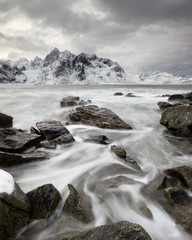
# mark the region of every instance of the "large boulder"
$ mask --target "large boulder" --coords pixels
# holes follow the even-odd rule
[[[174,94],[170,96],[169,95],[168,101],[176,103],[187,104],[191,102],[192,100],[192,92],[188,93],[182,94]]]
[[[180,181],[192,191],[192,166],[179,166],[181,167],[177,167],[165,170],[165,173],[169,175],[170,176],[178,178]]]
[[[91,204],[89,201],[88,197],[79,193],[73,185],[69,184],[68,183],[68,187],[70,192],[65,202],[63,209],[63,213],[64,213],[77,219],[82,222],[87,223],[93,220],[93,215],[91,209]]]
[[[2,170],[0,170],[0,239],[5,239],[9,240],[14,239],[19,230],[27,224],[29,223],[29,217],[30,209],[31,207],[28,199],[25,194],[20,188],[16,182],[15,184],[13,177],[9,174],[6,172]]]
[[[68,107],[80,105],[85,105],[92,102],[91,101],[91,100],[86,101],[84,100],[80,100],[80,97],[76,96],[69,96],[67,97],[62,99],[60,103],[60,106],[63,107]]]
[[[12,127],[13,121],[13,117],[7,115],[2,113],[0,113],[0,128],[8,128]]]
[[[80,107],[76,107],[76,111],[73,112],[69,114],[69,119],[70,117],[71,121],[78,122],[82,122],[80,123],[96,126],[101,128],[116,129],[132,129],[131,126],[130,126],[118,117],[115,113],[110,110],[106,108],[99,108],[98,106],[94,105],[90,105],[88,106]]]
[[[34,134],[29,134],[19,129],[7,128],[3,129],[0,129],[0,151],[10,152],[13,153],[13,152],[18,153],[22,152],[32,147],[37,147],[42,139],[41,136]]]
[[[86,231],[72,235],[55,237],[53,240],[102,240],[100,239],[107,240],[151,240],[151,238],[149,235],[140,225],[131,223],[126,221],[121,221],[123,222],[120,222],[108,225],[104,225],[91,230]]]
[[[30,218],[35,219],[42,219],[49,218],[53,213],[57,207],[62,198],[58,190],[51,184],[47,184],[42,186],[41,186],[31,191],[26,194],[29,200],[31,205]]]
[[[180,188],[175,187],[171,187],[164,190],[165,195],[172,206],[173,210],[173,215],[178,223],[179,223],[183,226],[185,230],[192,234],[192,197],[188,196],[187,193]]]
[[[38,151],[38,152],[20,153],[9,153],[0,151],[0,166],[7,167],[13,166],[21,164],[26,163],[33,161],[38,161],[48,159],[49,157],[47,153]]]
[[[68,130],[61,122],[52,120],[53,121],[47,121],[37,122],[36,125],[39,130],[44,138],[45,139],[48,141],[53,142],[59,144],[71,143],[71,142],[75,141],[75,140],[71,134]]]
[[[166,109],[170,107],[174,107],[182,104],[179,103],[171,104],[172,103],[164,102],[161,101],[156,104],[159,106],[160,110],[164,111]]]
[[[187,137],[191,137],[192,135],[192,106],[186,106],[180,105],[182,106],[177,106],[168,108],[163,112],[161,117],[160,124],[164,125],[167,129],[172,131],[176,136]]]

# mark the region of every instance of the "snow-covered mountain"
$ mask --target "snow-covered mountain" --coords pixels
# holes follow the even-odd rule
[[[88,54],[82,53],[77,56],[68,51],[61,52],[56,48],[43,59],[36,57],[33,61],[29,61],[26,59],[21,59],[17,61],[0,61],[0,83],[15,83],[38,84],[77,84],[81,83],[88,84],[119,83],[129,83],[128,77],[122,67],[117,63],[105,58],[99,58],[94,54],[90,55]]]
[[[135,78],[134,82],[138,84],[192,84],[192,77],[174,75],[170,73],[164,72],[154,72],[150,73],[141,74],[136,77]]]

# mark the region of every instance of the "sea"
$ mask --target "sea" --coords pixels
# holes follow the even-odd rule
[[[75,107],[60,108],[60,101],[67,96],[77,96],[86,101],[91,99],[91,104],[110,109],[131,126],[133,130],[103,129],[77,123],[73,123],[66,126],[76,140],[74,144],[58,145],[56,149],[42,149],[50,154],[50,159],[4,169],[13,175],[14,179],[25,193],[45,184],[51,183],[58,189],[62,196],[64,202],[69,193],[67,185],[72,184],[80,193],[88,196],[91,202],[94,219],[89,225],[83,224],[73,219],[69,221],[58,219],[61,207],[57,209],[53,221],[36,221],[22,230],[17,239],[40,240],[51,239],[60,234],[65,234],[75,231],[80,231],[110,223],[121,221],[127,221],[141,225],[149,234],[153,240],[187,240],[192,239],[166,209],[159,199],[159,195],[155,196],[146,193],[157,177],[164,175],[165,169],[192,164],[192,156],[183,153],[165,137],[166,128],[160,124],[161,112],[156,102],[167,101],[167,94],[186,93],[192,91],[192,85],[107,85],[0,85],[0,112],[4,113],[13,117],[13,127],[30,132],[30,126],[36,127],[36,122],[47,120],[57,120],[64,124],[69,121],[69,113],[73,111]],[[135,160],[140,167],[139,170],[119,159],[110,151],[111,145],[119,146],[126,151],[128,156]],[[109,140],[109,144],[105,145],[85,142],[85,139],[99,135],[105,135]],[[102,185],[102,183],[122,176],[131,179],[130,183]],[[141,209],[141,205],[151,213],[152,217],[146,216]],[[125,97],[127,93],[132,93],[136,97]],[[117,92],[123,92],[122,96],[113,96]]]

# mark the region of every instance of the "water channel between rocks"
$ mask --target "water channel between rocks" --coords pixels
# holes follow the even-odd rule
[[[37,85],[33,86],[19,85],[0,85],[0,112],[10,115],[14,118],[14,127],[29,130],[31,126],[35,126],[36,122],[46,120],[58,120],[65,124],[68,120],[67,115],[75,107],[60,108],[60,99],[69,96],[78,96],[82,99],[91,100],[92,104],[110,109],[133,128],[132,130],[117,130],[101,129],[96,127],[77,124],[66,126],[76,140],[72,145],[59,146],[54,150],[44,150],[51,154],[50,160],[35,162],[7,169],[12,175],[25,193],[43,184],[52,183],[60,192],[65,201],[68,194],[67,184],[73,184],[79,191],[88,195],[91,199],[93,213],[95,218],[92,226],[99,226],[107,223],[116,222],[124,220],[139,224],[149,233],[153,240],[178,240],[183,239],[188,240],[192,238],[175,221],[158,201],[158,196],[149,196],[144,189],[148,189],[150,183],[166,169],[183,165],[191,165],[192,159],[190,155],[181,154],[177,148],[165,139],[164,134],[165,128],[159,124],[161,113],[157,105],[157,101],[167,101],[166,97],[161,96],[165,94],[184,93],[191,91],[192,87],[186,86],[156,86],[110,85],[97,86],[81,85],[76,86],[62,85],[45,86]],[[26,232],[26,239],[45,240],[59,233],[64,233],[74,229],[84,230],[88,226],[75,222],[64,224],[59,220],[50,226],[42,228],[34,226]],[[114,156],[110,150],[111,145],[117,145],[126,150],[127,154],[137,162],[141,168],[139,172]],[[100,183],[105,180],[110,179],[121,176],[131,179],[130,184],[121,184],[108,188]],[[85,142],[83,141],[93,135],[106,135],[110,141],[109,145],[103,145]],[[114,92],[132,93],[137,97],[113,96]],[[142,212],[142,205],[153,214],[153,219]]]

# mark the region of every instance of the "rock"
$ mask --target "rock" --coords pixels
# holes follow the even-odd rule
[[[124,96],[126,97],[136,97],[133,93],[129,93]]]
[[[22,152],[32,147],[37,147],[42,139],[41,136],[34,134],[29,134],[22,131],[22,130],[10,128],[6,128],[4,129],[0,129],[0,151],[4,151],[13,153],[13,152],[17,153]]]
[[[7,115],[2,113],[0,113],[0,128],[11,128],[13,123],[13,117]]]
[[[58,144],[62,144],[74,142],[75,140],[71,134],[65,126],[60,123],[62,122],[51,120],[53,121],[46,121],[38,122],[36,123],[37,127],[41,133],[44,138],[48,141],[53,142]]]
[[[192,234],[192,197],[188,196],[186,192],[179,188],[173,187],[172,187],[164,190],[165,195],[172,206],[173,208],[173,215],[177,221],[179,223],[183,226],[185,230]]]
[[[107,240],[151,240],[151,238],[149,235],[140,225],[131,223],[126,221],[121,221],[123,222],[120,222],[108,225],[104,225],[96,228],[72,235],[55,237],[53,240],[102,240],[100,239]]]
[[[14,183],[14,188],[13,192],[9,194],[4,192],[5,193],[1,192],[0,195],[0,239],[4,240],[5,239],[9,240],[14,239],[16,235],[21,229],[23,227],[29,223],[29,215],[30,209],[31,207],[28,199],[25,194],[20,188],[17,183]]]
[[[192,100],[192,92],[184,94],[174,94],[169,97],[168,100],[169,101],[175,102],[183,104],[187,104],[191,102]]]
[[[48,159],[49,157],[49,155],[47,153],[38,151],[39,152],[22,153],[24,154],[15,153],[11,153],[1,152],[0,150],[0,166],[7,167],[13,166],[30,162],[34,161],[38,161]]]
[[[165,170],[165,173],[169,175],[170,176],[178,178],[180,181],[192,191],[192,166],[180,166],[182,167],[177,167],[170,169]]]
[[[114,96],[122,96],[124,94],[121,92],[118,92],[114,93]]]
[[[93,220],[93,215],[92,213],[90,204],[85,196],[80,195],[73,185],[69,184],[68,183],[68,187],[70,192],[66,200],[63,208],[63,212],[85,223],[87,223]]]
[[[85,105],[92,102],[91,101],[91,100],[86,101],[84,100],[80,100],[80,98],[76,96],[69,96],[67,97],[62,99],[60,103],[60,106],[63,107],[67,107],[79,105]]]
[[[108,138],[104,135],[100,135],[98,136],[94,136],[90,138],[84,140],[85,142],[89,142],[94,143],[107,145],[108,144],[107,140],[108,142]]]
[[[31,191],[26,194],[29,200],[32,207],[30,213],[30,218],[35,219],[40,219],[49,218],[53,213],[57,207],[62,198],[58,190],[51,184],[48,184],[41,186]]]
[[[132,165],[138,169],[140,169],[140,168],[136,161],[134,160],[130,157],[128,157],[126,151],[122,148],[115,145],[112,145],[111,147],[111,151],[120,159],[125,160],[123,161]]]
[[[164,111],[166,109],[170,107],[174,107],[182,104],[178,103],[174,104],[171,104],[167,102],[158,102],[157,105],[159,106],[160,110]]]
[[[164,125],[167,129],[172,131],[176,136],[185,137],[191,137],[192,135],[192,106],[177,106],[175,107],[168,108],[162,113],[161,117],[160,124]]]
[[[131,185],[136,183],[136,181],[132,179],[128,178],[124,176],[119,176],[117,177],[116,177],[104,180],[96,183],[94,190],[94,192],[98,194],[103,193],[105,193],[108,189],[117,188],[118,186],[127,184]]]
[[[100,108],[97,106],[93,105],[89,105],[89,106],[80,107],[76,107],[76,111],[69,114],[69,119],[70,117],[71,121],[78,122],[82,122],[80,123],[96,126],[101,128],[116,129],[132,129],[131,127],[118,117],[115,113],[108,109],[104,108]]]
[[[31,125],[30,130],[31,134],[34,134],[41,135],[41,134],[37,129],[32,126]]]

